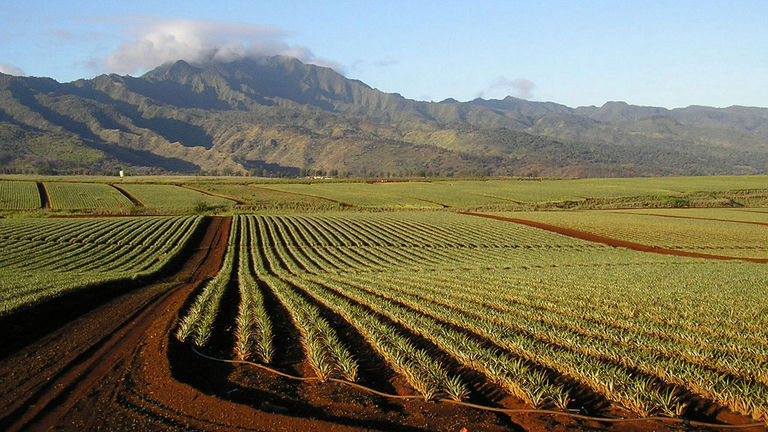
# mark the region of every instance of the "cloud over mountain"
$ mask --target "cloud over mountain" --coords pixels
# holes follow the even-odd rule
[[[24,76],[25,74],[22,69],[19,68],[13,65],[4,63],[0,63],[0,73],[2,73],[17,76]]]
[[[129,74],[145,71],[162,64],[182,59],[192,63],[226,62],[247,57],[253,58],[276,55],[294,57],[306,63],[311,63],[336,69],[341,69],[335,62],[317,58],[308,48],[290,45],[284,41],[289,34],[279,28],[250,24],[208,20],[162,19],[151,17],[132,17],[127,19],[130,23],[130,38],[106,58],[105,67],[110,72]]]

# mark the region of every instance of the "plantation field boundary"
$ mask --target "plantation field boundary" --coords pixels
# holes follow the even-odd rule
[[[545,414],[568,417],[583,420],[616,423],[635,423],[658,422],[690,425],[688,426],[733,430],[738,430],[767,427],[768,423],[758,422],[747,424],[718,424],[678,418],[655,416],[651,417],[623,418],[592,416],[565,411],[532,408],[528,409],[513,409],[488,406],[445,398],[439,398],[430,400],[437,403],[447,403],[487,411],[509,414]],[[198,356],[212,361],[230,364],[239,364],[257,368],[287,379],[305,382],[319,382],[324,381],[318,377],[307,377],[295,376],[269,367],[265,365],[244,360],[230,359],[224,359],[204,354],[197,350],[193,345],[189,348]],[[423,395],[400,395],[385,393],[366,386],[338,378],[331,377],[324,380],[349,386],[384,398],[401,400],[405,399],[422,400]]]
[[[183,266],[189,256],[197,247],[203,233],[205,233],[210,222],[210,218],[204,218],[201,222],[197,223],[185,242],[178,250],[163,266],[153,273],[136,277],[124,276],[113,280],[86,284],[63,294],[44,300],[39,303],[27,305],[0,317],[0,356],[15,351],[70,320],[100,305],[135,289],[155,282],[173,273]]]
[[[192,252],[182,266],[158,282],[158,287],[151,286],[129,293],[139,298],[138,306],[116,301],[98,306],[87,314],[93,320],[106,321],[102,326],[90,326],[87,320],[73,320],[53,332],[51,336],[36,341],[9,357],[0,357],[1,370],[35,371],[28,376],[18,373],[7,374],[8,393],[0,395],[0,430],[48,430],[59,424],[66,415],[74,415],[78,419],[68,424],[91,424],[110,416],[104,412],[93,413],[93,403],[107,400],[107,406],[114,410],[114,396],[126,397],[133,394],[141,398],[152,397],[161,392],[147,389],[125,377],[135,378],[138,369],[143,373],[153,373],[163,363],[158,361],[137,361],[138,355],[150,353],[165,359],[166,354],[151,350],[141,351],[146,343],[162,344],[170,339],[163,333],[168,327],[167,321],[174,320],[179,307],[192,290],[218,271],[227,239],[229,218],[212,218],[204,227],[202,238],[195,239]],[[164,383],[150,382],[160,387],[176,385],[169,369],[160,371]],[[61,353],[57,339],[66,340],[66,351]],[[193,412],[177,406],[178,410],[193,418]],[[124,419],[118,416],[118,425],[124,424]],[[80,430],[99,428],[80,426]],[[114,367],[118,363],[127,367]],[[115,427],[105,427],[107,431]]]
[[[40,197],[41,204],[40,208],[45,209],[51,209],[51,205],[47,190],[43,182],[36,182],[37,187]]]
[[[224,199],[230,200],[237,203],[241,205],[249,205],[249,203],[243,200],[234,197],[228,196],[221,194],[215,193],[191,186],[182,184],[178,184],[177,186],[194,191],[207,195]]]
[[[460,214],[485,218],[520,224],[553,232],[571,237],[615,247],[620,247],[638,251],[685,257],[724,260],[730,260],[743,261],[757,263],[768,263],[768,258],[759,258],[737,257],[707,254],[650,246],[634,242],[626,241],[587,232],[524,219],[506,217],[481,213],[465,212],[459,212]]]
[[[433,204],[441,207],[444,209],[450,209],[451,207],[450,205],[433,200],[407,195],[399,195],[405,198],[412,199],[430,204]]]
[[[301,196],[328,201],[339,205],[343,207],[355,207],[353,204],[346,202],[341,201],[331,198],[319,195],[315,195],[298,192],[272,188],[261,186],[253,185],[254,188],[266,190],[274,192],[278,192]]]
[[[140,200],[131,194],[123,188],[118,186],[114,184],[110,184],[111,186],[117,190],[127,198],[135,205],[141,207],[146,207]]]

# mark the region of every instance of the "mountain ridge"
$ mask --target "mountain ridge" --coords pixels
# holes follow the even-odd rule
[[[50,78],[17,77],[0,73],[0,170],[6,172],[112,172],[121,168],[143,173],[155,172],[292,175],[314,172],[337,175],[439,175],[446,176],[487,175],[610,176],[724,174],[768,174],[768,109],[756,107],[717,108],[697,106],[672,109],[631,105],[615,100],[598,107],[568,107],[557,103],[529,101],[512,97],[462,102],[450,98],[437,103],[407,99],[396,93],[385,93],[327,68],[305,64],[293,58],[276,56],[220,63],[192,64],[182,60],[166,64],[137,77],[109,74],[62,84]]]

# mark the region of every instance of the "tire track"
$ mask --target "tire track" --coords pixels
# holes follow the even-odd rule
[[[9,359],[10,367],[20,359],[28,358],[40,352],[50,352],[57,356],[59,347],[74,351],[64,354],[64,364],[33,357],[36,362],[43,361],[42,368],[34,373],[34,379],[23,381],[28,377],[11,375],[11,379],[2,384],[14,387],[13,378],[22,379],[17,399],[6,404],[0,420],[0,429],[11,431],[20,430],[48,429],[58,424],[59,420],[77,403],[102,386],[111,372],[125,363],[136,346],[140,344],[154,316],[172,299],[178,297],[186,288],[190,290],[219,267],[221,259],[220,254],[212,253],[214,247],[226,244],[226,236],[229,219],[214,218],[208,228],[201,245],[187,261],[180,271],[157,284],[140,290],[149,294],[137,305],[131,304],[126,307],[121,307],[125,300],[121,297],[89,313],[81,319],[70,322],[50,337],[28,347]],[[68,338],[87,338],[67,348]],[[166,290],[161,289],[171,283],[177,283],[173,288]],[[91,323],[95,321],[99,322],[95,331]],[[143,297],[140,292],[136,296]]]

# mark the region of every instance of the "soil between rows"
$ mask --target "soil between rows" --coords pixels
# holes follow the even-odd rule
[[[0,430],[250,430],[283,431],[325,430],[342,431],[384,430],[399,431],[454,430],[483,431],[506,430],[511,428],[482,422],[485,415],[472,413],[461,416],[456,406],[415,401],[382,404],[372,396],[336,383],[304,383],[288,382],[265,372],[243,366],[234,367],[200,358],[173,338],[180,310],[199,286],[218,271],[226,249],[230,218],[213,218],[201,243],[179,272],[157,284],[129,292],[83,315],[41,339],[0,361]],[[516,416],[512,430],[544,431],[549,430],[642,431],[707,430],[655,422],[614,424],[534,413]],[[210,383],[205,389],[178,380],[181,370],[185,368],[195,376]],[[253,385],[237,387],[238,374],[248,377]],[[279,401],[296,401],[296,406],[279,405]]]

